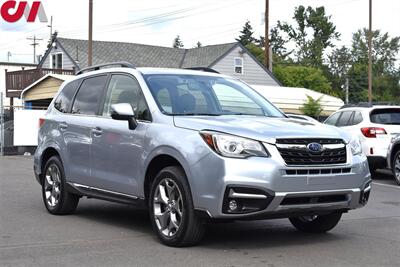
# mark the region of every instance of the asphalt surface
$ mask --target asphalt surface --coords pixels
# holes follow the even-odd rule
[[[0,157],[0,266],[196,266],[380,266],[400,266],[400,187],[396,186],[389,174],[380,173],[375,177],[370,200],[366,207],[344,215],[338,226],[328,234],[314,235],[297,232],[287,220],[271,220],[208,225],[207,235],[199,246],[187,248],[171,248],[161,245],[152,232],[148,216],[145,212],[135,210],[127,206],[90,199],[81,199],[76,214],[67,216],[53,216],[47,213],[42,202],[39,184],[35,181],[32,170],[32,157]]]

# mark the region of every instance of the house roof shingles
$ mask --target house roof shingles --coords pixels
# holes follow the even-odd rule
[[[138,67],[154,67],[177,68],[204,67],[208,67],[235,46],[238,43],[232,43],[217,45],[206,46],[200,48],[184,49],[164,47],[130,43],[101,41],[93,41],[93,65],[119,61],[128,61]],[[80,68],[84,68],[88,66],[87,59],[88,40],[84,40],[61,38],[57,38],[59,43]]]

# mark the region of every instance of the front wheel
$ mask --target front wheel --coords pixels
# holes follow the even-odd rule
[[[289,218],[289,219],[293,226],[298,230],[303,232],[314,233],[324,233],[329,231],[337,225],[341,218],[342,214],[340,213],[332,213],[334,214],[322,215],[300,216],[301,217]]]
[[[396,183],[400,185],[400,150],[396,152],[394,158],[393,156],[392,165],[391,164],[392,168],[393,175],[395,179]]]
[[[180,247],[193,245],[199,242],[202,238],[204,234],[204,224],[196,215],[194,209],[189,186],[186,179],[186,176],[182,168],[175,166],[163,168],[159,173],[152,184],[150,193],[149,202],[150,217],[153,228],[161,242],[169,246]]]

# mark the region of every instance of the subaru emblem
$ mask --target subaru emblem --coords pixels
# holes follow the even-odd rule
[[[323,148],[321,144],[317,143],[311,143],[307,145],[307,149],[312,152],[317,153],[322,151],[322,147]]]

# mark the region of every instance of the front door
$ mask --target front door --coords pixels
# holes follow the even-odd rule
[[[137,196],[139,191],[138,179],[141,174],[144,149],[143,150],[146,130],[150,122],[149,113],[145,100],[138,82],[133,76],[122,74],[113,74],[110,79],[104,102],[104,106],[99,117],[93,119],[92,140],[93,140],[91,152],[92,164],[92,176],[97,182],[98,188],[120,193]],[[138,123],[136,130],[129,130],[127,121],[121,121],[113,120],[110,115],[111,105],[118,103],[130,103],[133,109]]]

